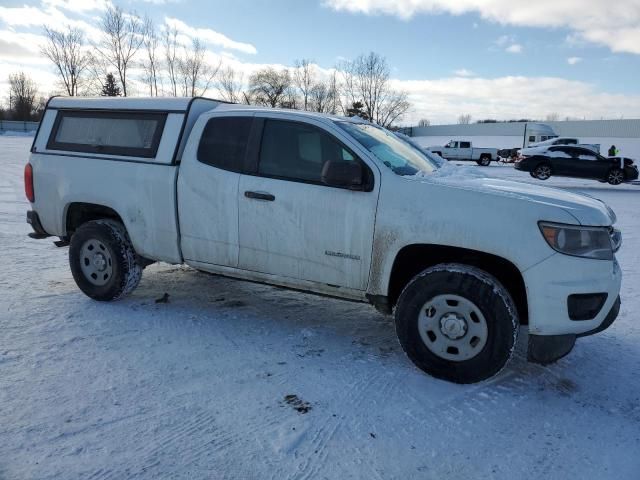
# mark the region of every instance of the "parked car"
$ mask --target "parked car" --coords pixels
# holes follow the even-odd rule
[[[473,147],[472,141],[460,141],[452,140],[444,146],[429,147],[428,150],[448,160],[469,161],[475,161],[482,166],[489,166],[492,161],[498,161],[498,149],[490,148],[481,148]]]
[[[624,182],[638,179],[638,168],[631,159],[618,157],[607,158],[589,149],[579,146],[554,146],[527,149],[527,154],[520,157],[515,164],[516,169],[529,172],[532,177],[542,180],[546,180],[552,176],[560,176],[582,178],[588,178],[607,182],[613,185],[618,185]]]
[[[118,300],[136,289],[146,265],[161,261],[246,280],[272,284],[374,305],[381,312],[395,315],[396,331],[405,353],[420,369],[439,378],[462,383],[478,382],[498,373],[512,356],[521,324],[529,328],[528,359],[547,364],[570,352],[577,338],[607,329],[618,315],[621,271],[614,256],[622,241],[614,213],[600,199],[511,181],[459,175],[457,169],[441,166],[385,129],[364,121],[305,112],[232,105],[206,99],[54,98],[48,102],[25,169],[25,190],[32,209],[26,214],[35,238],[59,237],[56,246],[69,246],[69,265],[77,286],[90,298],[101,301]]]
[[[532,144],[528,147],[519,150],[519,155],[531,155],[531,152],[535,152],[539,148],[555,146],[566,145],[577,146],[589,149],[596,153],[600,153],[600,144],[582,144],[578,138],[570,137],[558,137],[556,138],[550,139],[538,143]]]

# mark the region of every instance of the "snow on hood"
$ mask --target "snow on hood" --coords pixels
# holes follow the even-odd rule
[[[435,183],[491,195],[498,195],[548,206],[561,208],[573,216],[581,225],[602,226],[609,226],[615,223],[615,213],[602,201],[593,197],[556,188],[541,186],[510,180],[489,177],[471,167],[444,167],[430,174],[418,174],[408,178],[429,183]]]

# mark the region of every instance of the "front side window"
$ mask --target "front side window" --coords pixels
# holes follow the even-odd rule
[[[419,172],[430,173],[440,167],[437,162],[430,159],[419,150],[411,145],[399,139],[390,132],[380,127],[371,124],[337,121],[336,124],[350,135],[397,175],[406,176],[414,175]]]
[[[155,157],[165,124],[166,114],[162,113],[99,111],[59,111],[46,149],[124,156],[134,156],[148,158]]]
[[[303,123],[278,120],[267,120],[264,126],[260,151],[258,173],[265,176],[314,183],[321,183],[323,165],[327,161],[356,161],[356,157],[335,139],[325,132],[312,126]]]
[[[197,155],[199,161],[228,171],[241,172],[253,120],[252,117],[214,117],[208,121],[204,129],[200,142]]]

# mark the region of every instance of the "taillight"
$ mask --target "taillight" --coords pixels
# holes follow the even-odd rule
[[[35,201],[33,182],[33,169],[31,164],[27,163],[25,167],[24,174],[25,194],[28,200],[32,203]]]

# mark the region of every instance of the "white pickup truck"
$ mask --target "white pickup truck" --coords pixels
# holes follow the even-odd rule
[[[25,190],[32,207],[27,216],[35,238],[58,237],[57,246],[69,246],[70,269],[79,288],[93,300],[114,301],[135,290],[145,266],[156,261],[188,265],[199,270],[372,304],[384,313],[394,312],[397,335],[410,360],[433,376],[461,383],[481,381],[499,372],[512,356],[521,325],[529,325],[528,359],[546,364],[570,352],[577,338],[606,329],[618,315],[621,271],[614,257],[622,238],[614,227],[615,215],[603,202],[583,195],[520,183],[462,175],[456,166],[438,164],[388,131],[364,121],[304,112],[231,105],[207,99],[100,99],[52,98],[48,103],[25,168]]]
[[[489,166],[491,162],[499,160],[498,155],[498,149],[492,148],[481,148],[473,147],[472,141],[460,141],[452,140],[444,146],[439,146],[429,147],[428,150],[448,160],[469,161],[474,161],[482,166]]]

